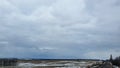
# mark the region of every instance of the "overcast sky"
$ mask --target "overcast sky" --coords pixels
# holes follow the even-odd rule
[[[108,59],[110,54],[113,54],[114,57],[120,55],[120,0],[0,0],[0,57],[3,58],[7,57],[26,58],[85,58],[92,59],[90,58],[104,59]]]

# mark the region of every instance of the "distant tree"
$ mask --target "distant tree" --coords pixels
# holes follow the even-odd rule
[[[110,59],[109,59],[111,63],[113,61],[112,54],[110,55]]]
[[[110,58],[110,61],[113,65],[120,66],[120,56],[116,57],[116,58],[112,60]]]

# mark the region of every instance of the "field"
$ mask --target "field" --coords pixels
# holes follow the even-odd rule
[[[40,61],[36,60],[32,61],[28,60],[20,60],[22,61],[18,61],[17,66],[1,66],[0,68],[86,68],[88,66],[93,64],[94,63],[99,62],[97,61],[83,61],[71,60],[67,61],[69,60],[44,60]]]

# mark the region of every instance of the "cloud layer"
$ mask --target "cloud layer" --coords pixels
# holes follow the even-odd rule
[[[29,58],[91,58],[104,59],[108,58],[111,53],[115,56],[116,56],[120,55],[119,51],[120,45],[120,31],[119,33],[120,27],[120,12],[120,1],[118,0],[99,0],[101,1],[95,0],[0,0],[0,57],[8,57]]]

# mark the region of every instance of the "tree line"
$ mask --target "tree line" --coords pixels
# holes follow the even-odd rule
[[[117,57],[113,59],[111,54],[109,61],[110,59],[110,61],[112,64],[120,67],[120,56]]]

